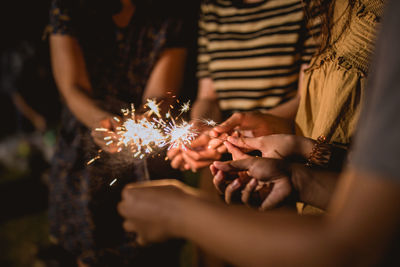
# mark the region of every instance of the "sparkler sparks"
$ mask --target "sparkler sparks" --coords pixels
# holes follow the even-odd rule
[[[183,120],[181,115],[190,110],[190,101],[181,105],[180,114],[174,119],[169,110],[163,117],[160,112],[159,104],[154,100],[149,99],[145,105],[148,110],[145,115],[138,118],[135,113],[135,109],[132,104],[130,109],[121,109],[123,116],[121,119],[114,117],[113,119],[122,125],[116,128],[116,133],[105,128],[96,128],[95,130],[104,134],[104,138],[107,146],[112,145],[117,145],[117,153],[125,149],[131,152],[132,157],[142,159],[147,155],[154,154],[164,147],[168,145],[168,149],[175,148],[181,148],[186,149],[198,134],[193,128],[193,125]],[[100,158],[100,152],[86,164],[89,165]],[[151,117],[154,113],[158,118]]]
[[[218,124],[216,122],[210,119],[204,119],[203,121],[206,125],[212,127],[214,127]]]
[[[170,145],[168,149],[175,148],[179,148],[186,149],[186,146],[192,141],[193,141],[198,134],[192,130],[193,125],[185,121],[184,121],[179,125],[178,125],[172,122],[165,128],[165,132],[170,138],[169,143]]]
[[[185,103],[181,106],[180,113],[179,115],[183,115],[182,114],[189,111],[190,109],[190,99],[189,101]]]
[[[150,109],[149,114],[149,115],[156,114],[160,119],[161,115],[159,109],[159,103],[156,103],[156,101],[151,99],[148,99],[146,105],[144,105]]]

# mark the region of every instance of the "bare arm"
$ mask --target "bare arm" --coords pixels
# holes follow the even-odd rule
[[[183,215],[184,220],[180,226],[184,237],[192,240],[208,250],[233,263],[243,266],[371,266],[377,261],[390,242],[400,220],[400,209],[393,203],[398,203],[400,190],[399,185],[380,177],[366,176],[359,173],[349,173],[343,177],[343,181],[348,180],[337,192],[333,205],[339,210],[329,219],[312,220],[308,218],[287,214],[271,213],[265,214],[257,213],[247,210],[228,209],[205,201],[187,202],[188,207]],[[346,206],[340,206],[341,201]]]
[[[297,94],[293,99],[270,110],[267,112],[273,115],[287,119],[294,120],[297,113],[298,107],[300,100],[300,93],[303,85],[304,71],[308,66],[307,64],[303,64],[300,68],[300,72],[299,77]]]
[[[145,91],[143,95],[143,102],[145,103],[147,99],[163,99],[163,107],[167,107],[174,102],[174,98],[171,97],[178,94],[181,88],[183,79],[186,59],[186,53],[187,53],[185,48],[169,48],[164,51],[155,66],[152,72],[148,82],[146,86]]]
[[[179,185],[176,181],[167,186],[159,185],[164,181],[150,182],[146,184],[128,186],[123,193],[123,200],[119,205],[119,211],[126,219],[124,224],[125,230],[138,232],[140,243],[159,241],[171,237],[181,237],[191,240],[216,255],[234,264],[241,266],[371,266],[381,259],[382,254],[391,242],[400,220],[400,207],[394,204],[400,202],[400,185],[384,177],[356,172],[348,172],[342,177],[340,186],[335,193],[330,214],[325,218],[310,218],[294,214],[279,212],[260,213],[253,210],[234,206],[228,207],[211,201],[183,185]]]
[[[95,102],[89,96],[92,90],[85,64],[82,52],[77,40],[73,37],[66,35],[50,35],[50,47],[52,66],[55,79],[58,88],[67,105],[73,114],[85,125],[89,128],[92,129],[96,127],[98,122],[107,117],[112,115],[97,106]]]
[[[218,101],[216,93],[214,87],[213,82],[211,78],[202,78],[199,82],[199,87],[198,91],[197,98],[192,108],[191,116],[192,120],[203,119],[212,119],[216,121],[221,121],[221,112],[218,105]]]

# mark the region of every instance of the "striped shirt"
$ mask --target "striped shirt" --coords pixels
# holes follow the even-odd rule
[[[289,100],[296,95],[300,68],[301,64],[308,62],[317,48],[315,35],[320,31],[318,27],[310,28],[306,27],[304,11],[300,0],[265,0],[250,4],[243,3],[239,4],[230,0],[215,0],[202,3],[199,23],[198,52],[198,68],[197,75],[199,79],[208,77],[212,79],[219,101],[220,109],[228,114],[236,111],[267,110]]]

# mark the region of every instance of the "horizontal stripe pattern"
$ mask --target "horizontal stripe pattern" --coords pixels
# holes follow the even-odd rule
[[[237,111],[269,109],[288,100],[296,94],[300,65],[308,62],[317,49],[316,37],[319,33],[318,25],[308,29],[306,26],[303,8],[300,0],[270,0],[264,1],[257,5],[252,4],[236,6],[229,0],[217,0],[202,4],[199,25],[198,52],[198,78],[211,77],[214,83],[214,87],[218,96],[220,106],[223,111]]]

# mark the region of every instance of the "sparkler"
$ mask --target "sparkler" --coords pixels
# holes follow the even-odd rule
[[[168,145],[168,149],[175,148],[179,148],[186,149],[198,134],[193,128],[193,124],[189,123],[182,118],[182,114],[190,111],[190,101],[182,104],[179,110],[180,114],[174,119],[170,111],[161,116],[159,105],[155,100],[149,99],[144,106],[147,110],[144,116],[136,116],[133,104],[130,109],[121,109],[123,116],[120,120],[117,116],[113,118],[116,122],[120,123],[121,126],[116,127],[116,133],[105,128],[96,128],[95,131],[101,132],[105,135],[104,140],[107,146],[114,145],[118,146],[117,153],[126,149],[131,152],[132,157],[142,159],[146,156],[153,154]],[[100,151],[96,156],[87,162],[88,166],[100,158]]]

